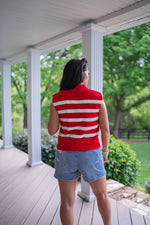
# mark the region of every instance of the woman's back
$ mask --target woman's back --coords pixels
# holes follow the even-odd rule
[[[103,101],[101,93],[88,89],[85,85],[79,84],[74,88],[69,90],[65,90],[61,91],[53,96],[53,104],[57,111],[59,116],[61,128],[60,129],[57,148],[60,150],[71,151],[83,151],[96,149],[100,147],[99,138],[98,139],[99,129],[99,113],[100,107]]]

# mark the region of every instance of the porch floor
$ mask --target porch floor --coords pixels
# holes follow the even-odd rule
[[[31,168],[26,165],[28,158],[27,154],[15,148],[11,149],[0,149],[0,225],[43,225],[61,225],[59,214],[60,199],[58,186],[57,181],[53,176],[55,170],[49,166],[45,164],[35,167]],[[112,211],[112,225],[150,225],[150,220],[146,217],[110,198],[111,205]],[[97,205],[96,201],[88,203],[77,196],[74,210],[75,220],[74,225],[102,225],[103,223],[98,211]],[[79,182],[77,186],[77,192],[80,188]]]

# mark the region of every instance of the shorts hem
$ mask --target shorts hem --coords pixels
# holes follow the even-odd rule
[[[106,173],[103,173],[103,174],[94,178],[95,179],[85,180],[85,181],[89,183],[92,182],[93,182],[106,175]]]
[[[58,176],[54,175],[54,176],[57,180],[68,181],[72,181],[78,179],[78,176],[73,178],[67,179],[69,178],[62,178]]]

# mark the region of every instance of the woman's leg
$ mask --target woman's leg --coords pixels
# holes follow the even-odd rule
[[[74,208],[75,196],[76,186],[77,180],[67,181],[63,181],[59,180],[59,184],[61,199],[60,216],[62,224],[63,225],[73,225],[74,223],[74,217],[73,212]]]
[[[95,181],[91,182],[90,181],[90,185],[97,199],[97,200],[99,211],[102,217],[104,224],[105,225],[111,225],[111,208],[108,197],[106,187],[106,176],[104,176],[100,178]]]

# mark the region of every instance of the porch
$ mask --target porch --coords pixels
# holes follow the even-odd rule
[[[10,149],[0,149],[0,218],[0,225],[9,225],[7,224],[16,225],[36,225],[34,224],[43,225],[49,224],[54,225],[60,225],[59,211],[60,201],[59,190],[57,180],[53,177],[54,169],[49,166],[45,164],[35,167],[30,167],[26,166],[28,155],[25,153],[15,148]],[[147,217],[142,215],[137,212],[110,198],[111,205],[112,211],[112,225],[150,225],[150,219]],[[74,208],[75,221],[74,225],[94,225],[103,224],[102,220],[99,214],[96,201],[87,202],[80,198],[81,197],[76,196],[75,209]],[[80,182],[77,185],[77,193],[80,188]],[[2,147],[2,142],[1,140],[0,145]]]

